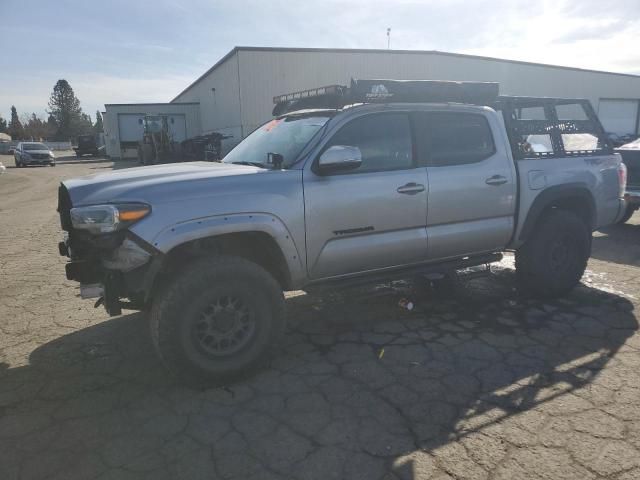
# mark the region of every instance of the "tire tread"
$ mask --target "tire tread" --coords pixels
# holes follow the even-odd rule
[[[247,280],[255,284],[259,284],[269,299],[272,307],[271,318],[272,323],[268,346],[272,345],[283,334],[285,325],[285,307],[283,294],[276,279],[260,266],[241,257],[220,255],[215,257],[202,258],[185,266],[174,280],[158,289],[150,310],[150,325],[152,342],[160,358],[171,373],[189,383],[213,380],[229,380],[249,372],[256,368],[268,353],[269,348],[266,348],[246,365],[223,374],[213,375],[188,361],[183,354],[178,341],[178,332],[182,311],[189,300],[203,283],[210,285],[214,282],[236,277],[241,280]]]

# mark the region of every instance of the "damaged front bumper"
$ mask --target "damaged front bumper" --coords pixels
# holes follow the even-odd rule
[[[60,254],[71,259],[65,266],[66,278],[80,283],[80,294],[82,298],[97,298],[96,306],[102,304],[110,315],[120,315],[123,308],[139,310],[145,307],[153,281],[161,263],[161,254],[157,249],[127,230],[98,235],[74,229],[71,223],[69,214],[71,206],[65,188],[61,185],[58,210],[60,214],[62,228],[66,231],[64,239],[58,246]]]
[[[159,254],[146,245],[146,249],[141,246],[142,241],[136,240],[127,235],[118,246],[111,250],[97,248],[91,239],[84,239],[82,250],[86,255],[76,255],[74,247],[74,237],[73,233],[59,245],[60,253],[71,258],[65,266],[66,278],[80,283],[80,294],[82,298],[98,298],[96,306],[103,304],[109,315],[120,315],[123,307],[136,310],[143,309],[146,303],[159,262]]]

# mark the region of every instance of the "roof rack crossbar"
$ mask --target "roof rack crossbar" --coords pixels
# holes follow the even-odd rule
[[[321,108],[338,109],[350,104],[359,103],[421,103],[425,102],[434,103],[441,103],[445,102],[481,105],[492,105],[498,97],[499,84],[492,82],[471,82],[420,80],[352,79],[350,86],[332,85],[294,92],[273,97],[274,104],[273,115],[276,116],[296,110],[314,108]]]
[[[273,97],[273,103],[275,104],[297,100],[305,98],[316,97],[326,95],[340,95],[346,88],[345,86],[335,85],[329,85],[321,87],[294,92]]]

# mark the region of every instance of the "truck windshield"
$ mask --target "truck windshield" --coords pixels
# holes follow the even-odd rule
[[[227,154],[222,161],[226,163],[236,163],[268,166],[267,159],[269,153],[276,153],[282,155],[283,159],[282,166],[286,168],[292,164],[305,146],[327,121],[331,114],[314,112],[308,115],[294,115],[271,120],[257,129]]]

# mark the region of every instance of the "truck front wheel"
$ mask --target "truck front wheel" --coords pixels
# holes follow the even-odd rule
[[[563,295],[572,290],[579,282],[586,268],[591,248],[591,233],[585,223],[578,216],[568,211],[555,209],[548,212],[538,223],[532,235],[521,248],[516,251],[516,276],[519,289],[523,293],[539,297],[555,297]]]
[[[152,340],[161,359],[177,377],[190,383],[214,380],[230,380],[245,373],[258,366],[273,344],[283,332],[285,324],[284,303],[283,293],[277,281],[259,265],[239,257],[221,256],[199,261],[185,268],[178,277],[157,293],[152,305],[150,315]]]

